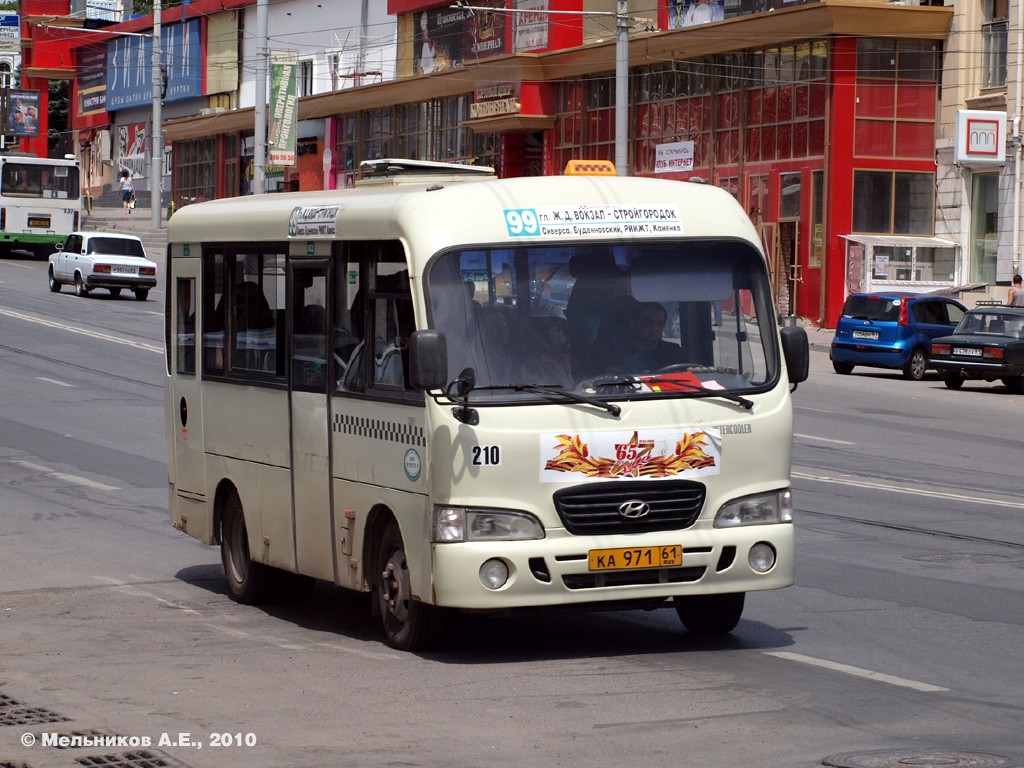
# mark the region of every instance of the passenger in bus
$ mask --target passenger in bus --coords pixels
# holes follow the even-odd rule
[[[538,310],[529,319],[529,327],[524,339],[525,345],[521,358],[524,362],[525,383],[548,384],[570,388],[576,383],[572,373],[571,352],[565,319],[558,310]]]
[[[572,352],[572,370],[577,377],[581,378],[600,373],[598,364],[601,354],[595,347],[602,334],[607,335],[616,306],[628,293],[626,274],[617,266],[613,254],[606,250],[588,251],[575,253],[570,260],[569,268],[575,280],[565,308],[568,337]]]
[[[609,373],[622,373],[655,371],[684,361],[680,345],[664,340],[663,335],[667,319],[667,310],[658,302],[635,302],[630,311],[627,323],[628,332],[622,336],[617,348],[613,348],[609,357],[607,368]]]
[[[235,343],[235,367],[251,370],[274,371],[276,367],[276,338],[274,317],[262,289],[256,282],[244,281],[235,286],[234,297]]]

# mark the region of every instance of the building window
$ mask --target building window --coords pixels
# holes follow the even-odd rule
[[[970,278],[971,282],[993,282],[997,279],[998,225],[999,190],[999,176],[995,174],[985,174],[977,173],[972,175],[971,218],[971,245]]]
[[[931,235],[933,231],[934,189],[934,173],[878,171],[854,171],[853,232],[867,234],[896,234]]]
[[[1007,65],[1008,0],[984,0],[984,10],[985,20],[982,27],[983,63],[983,88],[993,88],[1004,87],[1006,83]]]
[[[174,188],[176,196],[175,204],[179,207],[192,203],[215,198],[218,166],[216,149],[217,145],[214,138],[177,142],[174,146],[175,153],[174,172]]]
[[[935,42],[863,38],[858,40],[857,61],[855,140],[855,155],[863,157],[930,159],[934,157],[936,108],[939,82],[938,46]]]
[[[340,159],[339,172],[354,174],[364,160],[394,157],[489,166],[498,170],[499,144],[497,135],[492,133],[475,133],[464,125],[468,117],[470,97],[464,95],[421,103],[360,112],[342,117],[338,122],[335,152]]]
[[[564,168],[569,159],[590,159],[615,160],[614,113],[614,96],[613,79],[609,77],[593,77],[563,83],[558,97],[554,149],[554,163],[556,168]],[[657,93],[667,93],[673,97],[683,85],[675,72],[665,71],[655,87]]]
[[[311,60],[303,60],[298,62],[297,77],[297,94],[299,97],[308,96],[314,94],[314,62]]]

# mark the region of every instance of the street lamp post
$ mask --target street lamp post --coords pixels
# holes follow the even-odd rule
[[[448,7],[455,9],[488,12],[500,12],[513,15],[522,13],[551,15],[577,15],[614,17],[616,25],[615,68],[615,90],[616,96],[614,112],[615,136],[615,163],[617,174],[621,176],[629,175],[628,164],[628,130],[629,36],[630,23],[633,19],[628,14],[628,0],[617,0],[617,10],[613,12],[607,11],[577,11],[501,8],[469,5],[460,0]]]
[[[153,9],[152,64],[153,96],[152,102],[151,155],[151,225],[153,229],[159,229],[161,225],[163,146],[162,123],[162,44],[161,40],[162,0],[154,0]]]

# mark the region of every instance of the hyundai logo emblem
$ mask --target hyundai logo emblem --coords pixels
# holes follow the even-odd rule
[[[618,511],[620,515],[628,519],[638,519],[644,517],[650,513],[650,507],[646,502],[635,499],[631,499],[619,504]]]

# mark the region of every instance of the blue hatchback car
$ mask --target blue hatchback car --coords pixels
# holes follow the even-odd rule
[[[933,338],[950,334],[965,314],[967,308],[949,297],[901,292],[851,294],[846,300],[831,344],[830,355],[834,370],[841,374],[849,374],[856,365],[901,370],[906,378],[920,381],[929,367],[930,342]]]

